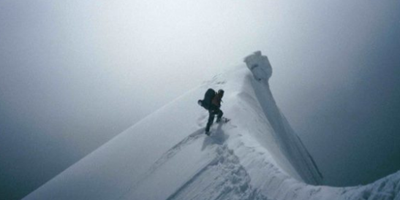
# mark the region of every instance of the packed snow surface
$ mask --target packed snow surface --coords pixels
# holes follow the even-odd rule
[[[216,76],[210,81],[194,89],[137,123],[24,198],[25,200],[48,199],[116,200],[123,199],[143,200],[174,199],[224,199],[228,200],[241,199],[314,200],[327,199],[391,199],[400,200],[400,172],[388,176],[368,185],[352,187],[336,187],[320,186],[323,179],[311,157],[277,106],[268,85],[268,80],[272,73],[272,69],[266,57],[257,52],[245,58],[248,69],[244,66]],[[211,136],[204,135],[204,129],[209,113],[197,104],[197,100],[203,97],[204,93],[208,88],[225,89],[222,108],[226,117],[231,119],[228,123],[214,124],[211,129]]]

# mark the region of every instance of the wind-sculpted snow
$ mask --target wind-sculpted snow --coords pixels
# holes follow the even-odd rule
[[[316,165],[277,106],[269,89],[264,81],[270,77],[272,69],[260,69],[264,74],[255,78],[244,65],[240,68],[216,76],[211,80],[185,94],[139,122],[60,174],[25,198],[29,200],[53,199],[96,200],[156,200],[223,199],[288,200],[375,199],[400,200],[400,172],[391,175],[365,186],[339,188],[313,185],[321,181]],[[211,128],[211,136],[205,136],[204,131],[209,113],[196,103],[198,99],[203,97],[205,91],[210,88],[225,90],[222,108],[226,117],[231,119],[228,123],[214,124]],[[257,59],[253,57],[250,62],[257,63]],[[261,62],[270,64],[265,59]]]
[[[259,51],[245,58],[247,66],[253,74],[254,78],[250,80],[255,91],[256,96],[265,114],[276,134],[275,136],[281,146],[281,150],[289,161],[294,167],[295,170],[306,183],[318,185],[322,183],[322,176],[312,158],[297,135],[294,132],[284,116],[282,115],[277,106],[270,90],[268,81],[272,73],[272,69],[267,57],[262,55],[260,51]]]
[[[269,79],[272,75],[272,68],[270,63],[267,57],[262,55],[261,51],[257,51],[252,54],[248,56],[244,59],[244,61],[249,69],[252,73],[254,77],[257,81],[262,81],[268,82]]]

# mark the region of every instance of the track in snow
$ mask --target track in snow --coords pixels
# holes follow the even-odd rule
[[[240,163],[239,158],[235,155],[233,150],[229,149],[225,142],[229,137],[223,132],[222,126],[226,125],[228,129],[236,126],[223,124],[218,124],[217,127],[213,127],[213,134],[209,137],[204,134],[204,128],[201,128],[188,136],[175,145],[162,155],[153,165],[145,175],[150,175],[160,169],[176,156],[189,150],[188,148],[195,148],[195,143],[202,142],[198,140],[203,139],[202,151],[206,151],[208,155],[212,156],[207,163],[196,170],[197,170],[187,181],[175,188],[175,189],[166,199],[170,200],[191,199],[233,199],[253,199],[266,200],[268,199],[250,185],[251,180],[250,177],[244,168]]]
[[[220,200],[225,199],[229,200],[242,199],[267,199],[255,190],[254,190],[250,184],[250,178],[245,169],[241,165],[239,160],[232,150],[228,149],[226,144],[216,146],[215,150],[217,154],[214,160],[202,169],[168,198],[168,200],[176,200],[197,199],[201,200],[206,199],[218,199]]]

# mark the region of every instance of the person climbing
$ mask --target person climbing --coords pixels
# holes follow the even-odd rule
[[[205,96],[203,100],[198,100],[198,104],[203,107],[209,112],[209,116],[205,131],[206,134],[209,135],[210,128],[213,123],[215,115],[217,115],[217,119],[216,121],[217,123],[221,122],[221,121],[223,114],[222,110],[220,109],[223,95],[224,95],[224,90],[220,89],[217,94],[212,88],[211,90],[211,88],[206,91]]]

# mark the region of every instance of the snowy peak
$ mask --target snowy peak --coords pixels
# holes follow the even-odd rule
[[[155,200],[160,199],[227,199],[276,199],[280,200],[339,199],[398,199],[400,187],[400,172],[366,186],[360,187],[338,188],[308,185],[307,183],[320,184],[322,177],[310,156],[277,106],[268,85],[268,80],[272,73],[268,59],[259,52],[246,57],[245,61],[251,72],[245,66],[216,76],[211,80],[185,94],[134,125],[30,194],[24,199],[94,199],[98,200],[127,199]],[[210,136],[203,134],[208,117],[208,112],[197,104],[197,99],[202,98],[208,88],[225,89],[222,108],[225,116],[231,119],[228,123],[217,123],[212,126]]]

